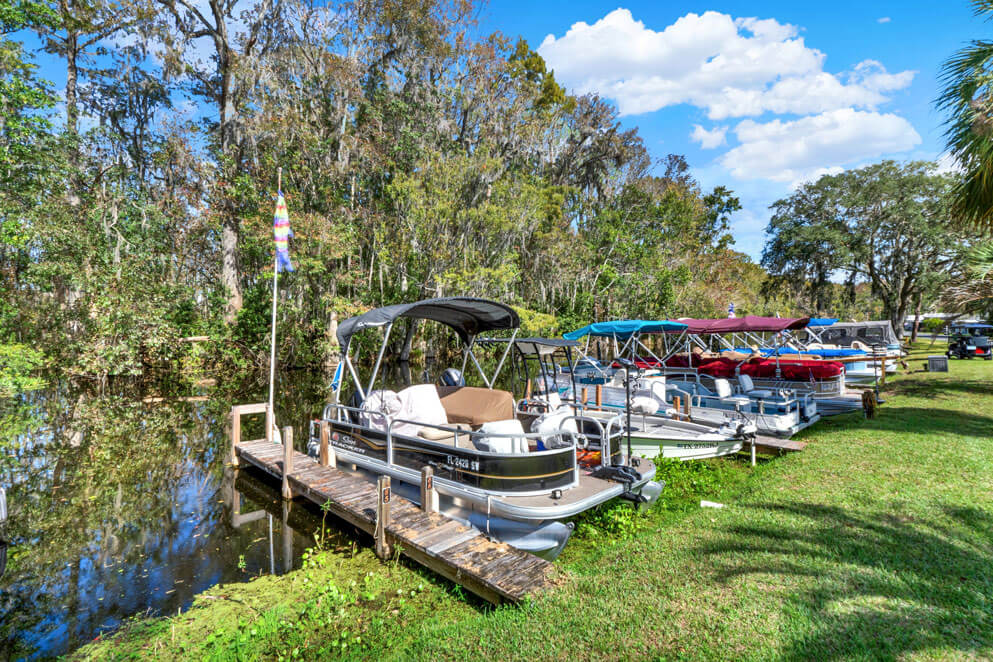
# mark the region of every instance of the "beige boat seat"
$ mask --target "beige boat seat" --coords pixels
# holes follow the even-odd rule
[[[450,444],[456,441],[456,433],[452,430],[445,430],[432,427],[422,427],[417,433],[419,437],[431,441]],[[458,434],[458,446],[465,448],[472,448],[470,436],[471,427],[466,424],[458,423],[449,425],[467,434]]]
[[[509,391],[468,386],[460,387],[437,386],[438,393],[450,424],[462,423],[470,426],[477,427],[489,422],[501,421],[515,418],[515,404],[513,396]]]

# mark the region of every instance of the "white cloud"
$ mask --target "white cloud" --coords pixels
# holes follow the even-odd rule
[[[877,21],[878,23],[883,24],[891,22],[891,18],[887,16],[883,16],[885,17],[880,17]]]
[[[712,11],[701,14],[689,13],[658,32],[635,20],[627,8],[614,10],[591,25],[578,21],[559,39],[549,33],[538,49],[561,81],[578,93],[595,92],[616,100],[621,114],[636,114],[684,103],[706,109],[709,117],[718,120],[730,117],[758,116],[766,112],[803,114],[853,107],[873,110],[887,100],[884,93],[904,88],[911,82],[915,72],[888,73],[879,62],[866,61],[844,75],[824,72],[825,54],[806,46],[796,27],[772,19],[738,18]]]
[[[921,137],[907,120],[895,114],[863,111],[845,108],[789,121],[775,120],[762,123],[744,119],[733,130],[740,144],[721,156],[720,162],[736,177],[742,179],[762,178],[775,181],[797,183],[811,179],[821,174],[838,172],[846,166],[895,152],[907,151],[921,143]]]
[[[700,144],[703,149],[713,149],[726,144],[726,135],[728,127],[724,126],[716,127],[709,130],[705,129],[697,123],[690,135],[690,139]]]

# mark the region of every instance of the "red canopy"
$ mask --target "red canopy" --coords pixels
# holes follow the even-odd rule
[[[802,329],[808,325],[810,318],[785,318],[749,316],[738,318],[700,319],[682,319],[677,321],[687,324],[686,333],[697,335],[730,333],[751,331],[756,332],[778,332],[786,330]]]

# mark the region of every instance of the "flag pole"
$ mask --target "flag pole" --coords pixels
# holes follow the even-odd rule
[[[272,426],[277,430],[279,430],[275,423],[274,408],[274,382],[276,359],[276,323],[277,303],[278,281],[278,249],[274,253],[274,264],[271,327],[271,345],[268,406],[271,413]],[[281,196],[281,181],[282,167],[277,167],[277,194]]]

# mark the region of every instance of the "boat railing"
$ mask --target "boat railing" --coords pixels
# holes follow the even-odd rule
[[[547,432],[511,432],[505,433],[472,431],[449,425],[433,424],[413,420],[397,418],[389,418],[386,428],[386,446],[387,464],[393,465],[393,429],[395,425],[410,424],[452,433],[452,447],[457,449],[460,436],[467,436],[471,439],[488,438],[500,438],[521,439],[545,442],[551,435],[569,438],[569,444],[562,448],[579,448],[579,433],[564,429],[562,425],[567,420],[586,420],[596,424],[602,435],[604,429],[596,419],[582,416],[571,416],[564,418],[558,430]],[[385,414],[340,404],[331,403],[326,406],[323,412],[323,419],[332,420],[352,428],[368,427],[350,420],[349,414],[353,413],[359,416],[380,415],[388,418]],[[616,424],[612,418],[606,430],[610,432],[611,426]],[[433,440],[424,439],[429,442],[441,443]],[[548,451],[562,451],[554,448]],[[476,449],[466,449],[481,452]]]

